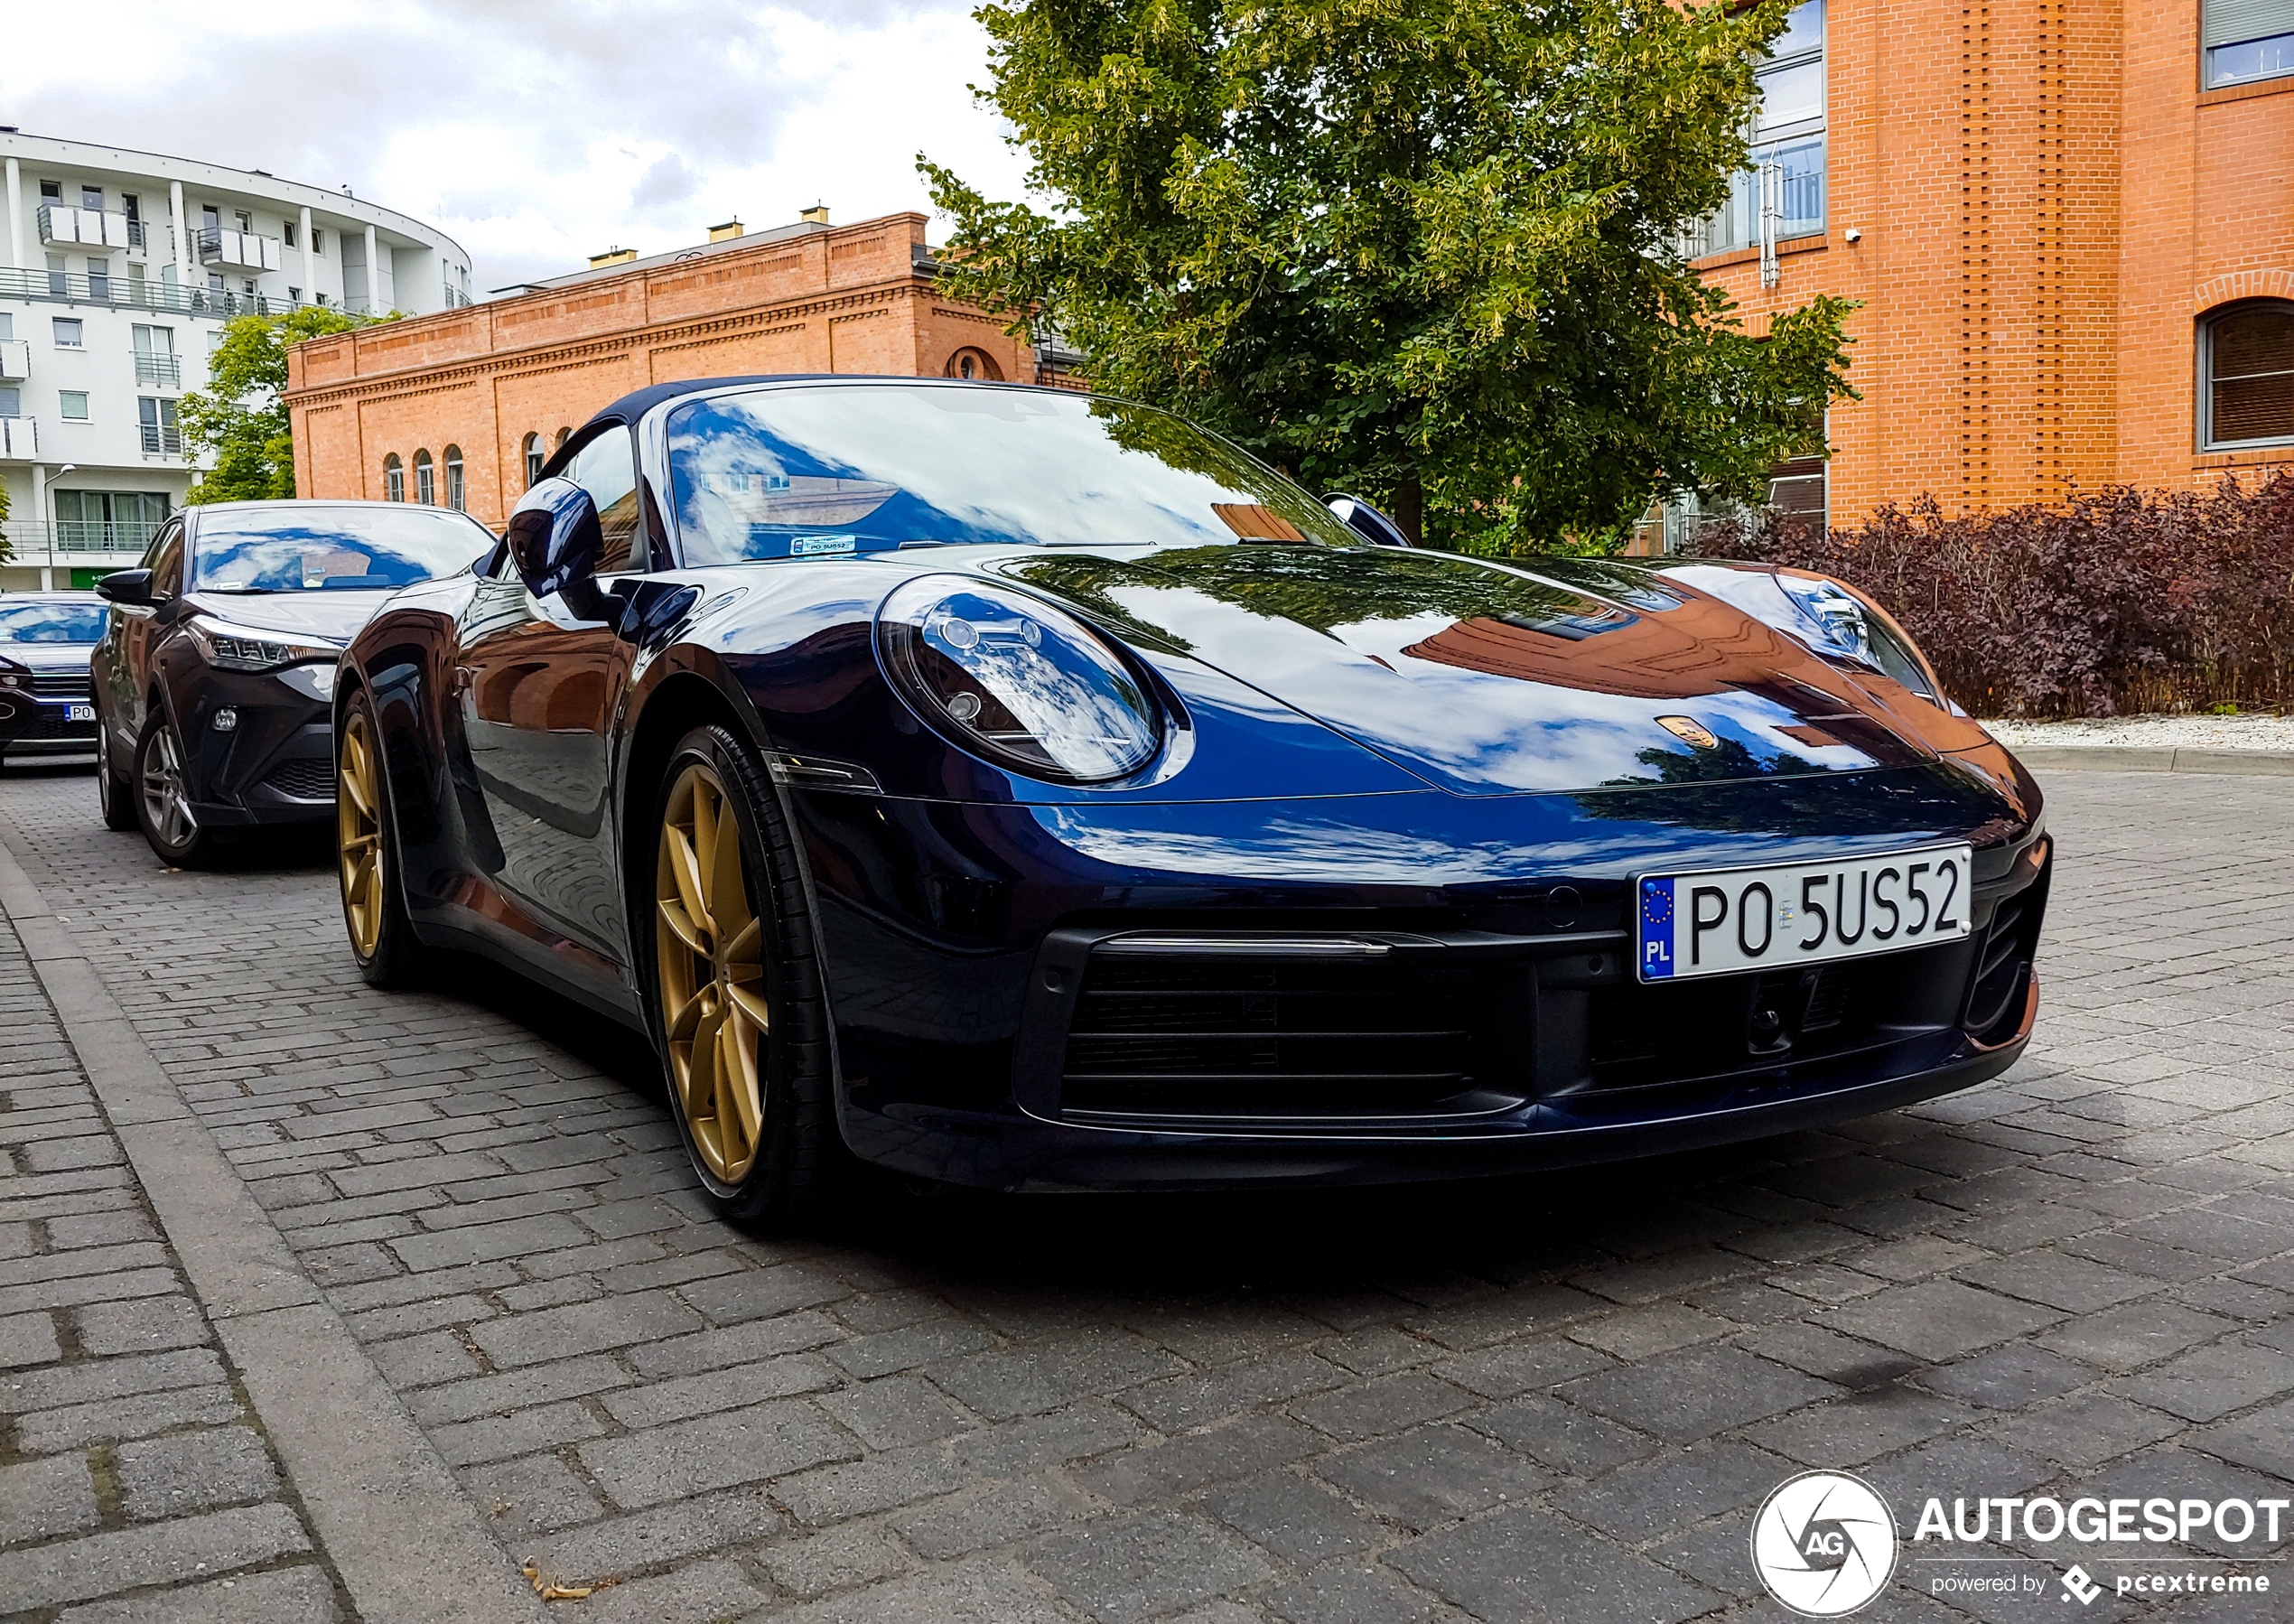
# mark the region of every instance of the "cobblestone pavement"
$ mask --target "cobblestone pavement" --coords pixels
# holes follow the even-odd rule
[[[318,1624],[351,1616],[225,1358],[30,969],[13,928],[0,920],[0,1615],[62,1619],[68,1624],[129,1624],[163,1599],[183,1619],[238,1619],[248,1624]]]
[[[556,1612],[578,1619],[1151,1620],[1215,1624],[1776,1618],[1746,1558],[1751,1508],[1791,1472],[1817,1465],[1860,1471],[1911,1521],[1927,1496],[2288,1498],[2294,1468],[2294,808],[2275,779],[2073,774],[2051,784],[2061,863],[2045,957],[2041,1043],[2001,1083],[1918,1109],[1720,1153],[1481,1188],[1213,1199],[922,1198],[881,1186],[796,1237],[749,1237],[717,1224],[694,1197],[645,1052],[620,1031],[483,967],[460,964],[428,994],[376,994],[350,971],[323,854],[272,841],[231,873],[163,873],[136,837],[103,833],[85,776],[12,769],[0,782],[0,833],[499,1535],[508,1556],[567,1582],[619,1582]],[[1917,1545],[1873,1618],[2066,1618],[2057,1595],[1930,1597],[1937,1552]],[[36,1094],[11,1079],[1,1121],[23,1185],[71,1126],[69,1079]],[[2163,1602],[2162,1617],[2283,1618],[2294,1566],[2270,1561],[2276,1594]],[[2127,1546],[2063,1549],[2111,1588]],[[92,1515],[132,1522],[135,1501],[97,1477]],[[2080,1619],[2150,1615],[2108,1594]],[[2196,1534],[2185,1556],[2253,1556]],[[26,1421],[0,1435],[24,1460]]]

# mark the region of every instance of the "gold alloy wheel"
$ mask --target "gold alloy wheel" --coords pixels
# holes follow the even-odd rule
[[[709,1174],[726,1187],[740,1183],[755,1162],[761,1127],[761,1075],[770,1022],[764,990],[761,924],[751,904],[740,831],[721,779],[706,764],[687,765],[671,790],[660,834],[657,872],[657,971],[671,1078],[692,1143]]]
[[[364,713],[354,710],[346,723],[338,767],[339,869],[345,916],[355,950],[362,960],[373,958],[379,945],[384,914],[379,811],[382,793],[371,733]]]

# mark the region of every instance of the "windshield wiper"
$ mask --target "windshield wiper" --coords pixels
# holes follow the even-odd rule
[[[202,585],[193,589],[199,592],[231,595],[270,595],[285,589],[280,589],[250,585],[245,586],[226,586]]]

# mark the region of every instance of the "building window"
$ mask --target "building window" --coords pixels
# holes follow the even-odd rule
[[[63,256],[51,254],[46,256],[47,280],[50,296],[61,298],[69,295],[69,283],[66,259]]]
[[[87,391],[60,390],[59,395],[59,409],[61,419],[70,422],[86,422],[89,420],[89,395]]]
[[[405,497],[404,469],[396,453],[386,455],[384,465],[385,499],[393,502],[404,502]]]
[[[432,458],[426,448],[416,452],[414,462],[415,479],[415,501],[424,505],[435,505],[434,472]]]
[[[60,349],[83,349],[83,322],[79,318],[51,318],[54,345]]]
[[[42,181],[40,184],[40,194],[42,201],[61,201],[62,197],[62,189],[61,182],[50,181]]]
[[[107,257],[89,258],[86,263],[91,299],[107,302],[110,299],[109,278],[109,261]]]
[[[1825,229],[1826,91],[1824,0],[1806,0],[1791,10],[1786,30],[1772,45],[1770,58],[1756,75],[1759,98],[1751,133],[1753,166],[1733,177],[1728,200],[1689,244],[1692,255],[1715,254],[1821,233]]]
[[[2205,0],[2203,10],[2204,84],[2212,89],[2294,74],[2294,0]]]
[[[315,255],[323,256],[324,252],[323,239],[324,235],[322,229],[314,226],[311,234],[311,243],[312,252]]]
[[[1002,381],[1002,372],[995,361],[983,350],[967,347],[957,351],[952,356],[944,370],[946,377],[981,381]]]
[[[525,437],[522,449],[527,487],[530,488],[540,481],[546,460],[546,453],[540,433],[532,433]]]
[[[284,247],[297,247],[297,222],[291,220],[284,220],[282,224],[282,243]]]
[[[181,434],[177,422],[175,400],[167,398],[140,397],[137,405],[143,452],[146,454],[181,456],[182,448]]]
[[[82,550],[141,554],[170,513],[170,499],[166,493],[57,490],[52,497],[59,543]]]
[[[2201,330],[2205,424],[2202,442],[2210,447],[2294,442],[2294,302],[2261,301],[2233,306],[2212,317]]]
[[[458,511],[466,509],[463,456],[458,446],[449,444],[443,454],[446,487],[446,506]]]
[[[14,418],[21,415],[21,390],[13,387],[0,387],[0,418]]]
[[[81,208],[100,212],[104,207],[104,192],[101,187],[82,184],[81,191]]]

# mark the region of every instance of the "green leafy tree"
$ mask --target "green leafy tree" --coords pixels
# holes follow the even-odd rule
[[[5,564],[13,560],[14,555],[13,546],[4,530],[0,528],[0,564]],[[5,483],[0,483],[0,525],[5,525],[9,511],[8,496]]]
[[[184,395],[178,406],[179,421],[187,447],[194,454],[213,455],[215,466],[194,482],[184,499],[192,504],[294,497],[295,481],[288,410],[283,397],[287,379],[287,347],[298,341],[349,330],[381,319],[325,307],[300,307],[277,317],[246,315],[227,323],[222,342],[210,359],[210,388]]]
[[[1683,233],[1721,204],[1730,175],[1745,165],[1755,63],[1783,25],[1784,0],[1740,10],[1633,0],[993,0],[975,14],[992,35],[993,85],[976,94],[1013,126],[1040,207],[990,199],[919,154],[936,203],[956,221],[945,275],[951,293],[1057,331],[1084,351],[1094,385],[1202,419],[1318,489],[1347,489],[1386,504],[1407,530],[1491,554],[1615,543],[1656,492],[1691,489],[1755,499],[1776,461],[1818,447],[1822,408],[1846,389],[1845,303],[1822,297],[1754,338],[1683,259]]]

